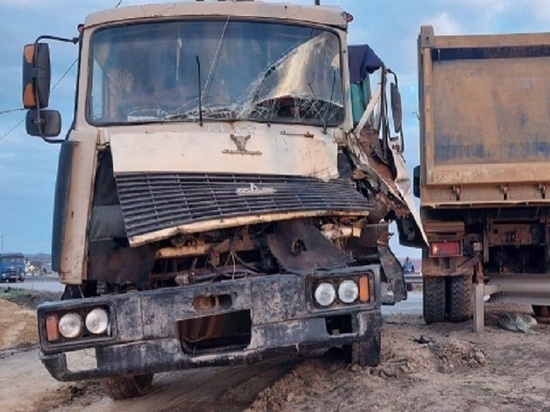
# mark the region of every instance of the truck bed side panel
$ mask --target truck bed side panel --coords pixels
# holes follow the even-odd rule
[[[487,202],[508,200],[501,185],[514,185],[530,198],[520,200],[546,200],[539,188],[550,180],[550,34],[487,36],[433,36],[433,31],[423,28],[419,41],[420,59],[420,102],[422,117],[421,144],[423,169],[422,196],[424,203],[441,203],[465,200],[469,189],[477,191],[471,203],[477,200]],[[455,188],[459,186],[464,196],[461,200]],[[480,196],[480,187],[485,192]]]

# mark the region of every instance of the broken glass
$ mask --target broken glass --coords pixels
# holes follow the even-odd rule
[[[202,114],[203,121],[225,121],[248,120],[263,122],[303,123],[324,126],[338,125],[344,118],[343,92],[339,38],[334,32],[306,26],[254,21],[209,20],[193,21],[181,21],[141,23],[100,29],[92,36],[91,57],[92,78],[88,101],[88,118],[91,123],[99,125],[150,122],[197,121]]]

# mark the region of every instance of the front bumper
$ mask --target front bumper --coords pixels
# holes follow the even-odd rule
[[[17,281],[19,278],[19,274],[18,274],[15,272],[8,272],[0,275],[0,280],[4,282],[8,281],[13,282]]]
[[[372,298],[369,303],[321,310],[314,308],[308,296],[308,282],[303,275],[273,275],[259,278],[228,281],[211,284],[199,284],[190,286],[44,304],[38,308],[39,325],[43,325],[47,314],[60,309],[66,311],[84,306],[109,306],[112,314],[113,333],[109,338],[57,345],[48,344],[43,326],[39,327],[42,350],[41,360],[54,378],[63,381],[104,378],[119,375],[136,375],[199,367],[249,363],[280,355],[295,356],[316,350],[347,345],[379,332],[382,324],[379,299],[379,274],[376,270],[371,280]],[[217,348],[213,351],[194,353],[185,350],[179,337],[177,329],[178,322],[207,315],[227,313],[243,310],[250,311],[250,341],[246,346]],[[97,366],[93,369],[70,371],[67,365],[66,352],[94,347]],[[206,313],[198,313],[192,302],[198,296],[230,295],[232,304],[210,310]],[[343,333],[335,333],[328,330],[327,323],[336,317],[344,317],[349,320],[350,328]]]

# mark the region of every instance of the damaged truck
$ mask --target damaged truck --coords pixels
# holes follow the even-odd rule
[[[412,204],[412,188],[402,155],[401,104],[396,77],[368,46],[347,46],[347,29],[352,16],[339,8],[241,1],[200,1],[115,8],[89,15],[74,39],[43,35],[23,50],[23,96],[28,134],[61,144],[54,208],[52,264],[66,288],[61,300],[38,307],[41,360],[57,380],[103,379],[105,391],[114,399],[143,395],[151,386],[154,372],[259,361],[270,356],[316,354],[336,347],[356,365],[377,365],[380,357],[381,304],[393,304],[407,298],[402,269],[388,245],[390,223],[396,220],[404,244],[422,236]],[[60,113],[49,109],[50,46],[45,39],[78,43],[79,53],[74,118],[65,138],[60,138]],[[94,365],[86,369],[71,368],[67,353],[93,349]]]
[[[435,35],[431,26],[421,28],[419,39],[419,89],[421,122],[420,145],[421,166],[415,170],[415,194],[420,196],[421,219],[429,244],[424,248],[422,266],[424,278],[424,317],[427,323],[446,321],[456,322],[470,319],[474,313],[475,330],[483,330],[484,297],[491,296],[491,301],[509,301],[534,305],[535,314],[549,316],[550,291],[550,199],[548,190],[550,183],[550,33],[491,35],[445,36]]]

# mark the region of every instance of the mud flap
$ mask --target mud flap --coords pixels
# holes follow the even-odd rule
[[[398,302],[406,300],[407,294],[406,285],[402,265],[390,249],[388,245],[379,243],[378,246],[378,251],[381,264],[383,270],[382,293],[381,301],[383,305],[393,305]]]

